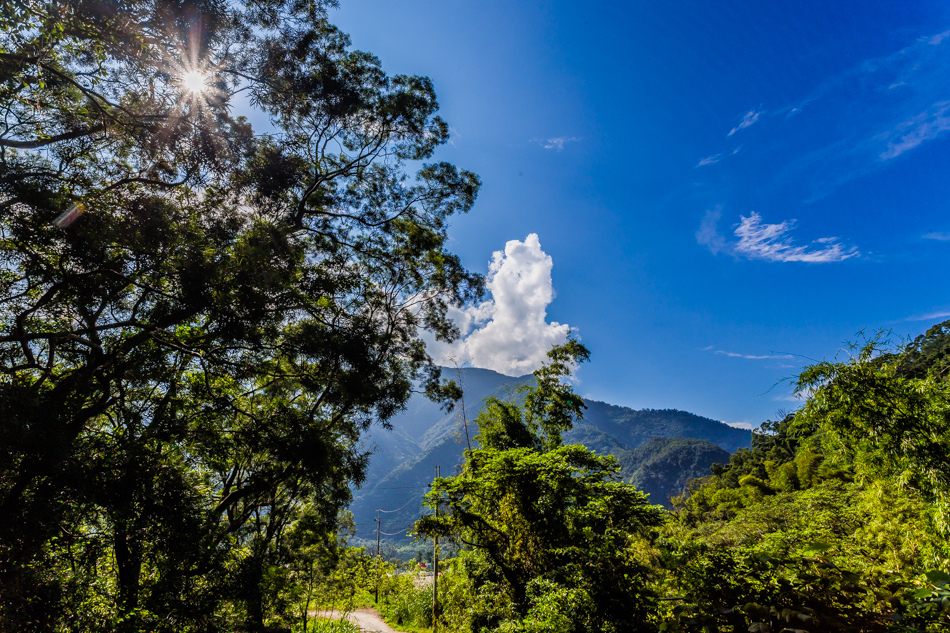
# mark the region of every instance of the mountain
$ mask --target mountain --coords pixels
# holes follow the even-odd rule
[[[707,474],[710,463],[728,461],[729,454],[739,448],[751,446],[751,433],[714,420],[679,410],[639,410],[588,400],[584,419],[563,437],[566,443],[581,443],[598,453],[615,455],[621,463],[625,480],[634,477],[648,486],[654,503],[665,503],[671,493],[679,492],[687,478]],[[453,475],[461,465],[466,442],[462,406],[448,414],[419,394],[411,398],[406,409],[392,419],[389,430],[375,425],[367,436],[365,448],[373,452],[364,485],[355,492],[351,507],[357,526],[357,538],[374,539],[376,510],[381,510],[381,531],[390,540],[406,541],[405,532],[419,517],[422,510],[421,500],[439,465],[443,476]],[[470,439],[477,431],[473,421],[485,399],[491,396],[503,398],[534,378],[530,375],[513,378],[485,369],[466,368],[461,370],[443,369],[443,375],[456,380],[464,390],[464,411]],[[696,442],[674,442],[688,437]]]
[[[656,437],[631,450],[625,451],[618,456],[621,466],[621,476],[625,482],[631,483],[641,490],[649,494],[653,503],[662,504],[669,507],[669,497],[684,492],[689,479],[710,475],[710,466],[715,463],[725,464],[729,462],[730,453],[709,440],[690,438]]]

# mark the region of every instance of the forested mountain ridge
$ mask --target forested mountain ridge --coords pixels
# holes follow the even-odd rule
[[[393,418],[391,430],[373,427],[365,446],[372,452],[366,481],[355,493],[351,509],[362,536],[372,536],[367,531],[378,510],[397,511],[384,513],[383,532],[391,533],[410,526],[422,511],[422,497],[434,475],[434,466],[440,466],[444,475],[453,472],[463,462],[463,452],[476,433],[474,419],[486,397],[512,397],[516,389],[531,382],[532,376],[512,378],[486,369],[466,368],[458,370],[443,368],[443,377],[457,380],[464,388],[464,416],[469,422],[469,442],[466,441],[461,402],[448,414],[422,396],[410,399],[406,410]],[[711,463],[728,461],[729,452],[752,445],[750,432],[690,413],[677,410],[637,410],[586,399],[584,415],[564,436],[565,443],[580,443],[602,455],[615,455],[630,477],[635,473],[649,484],[653,503],[667,504],[669,496],[684,491],[687,478],[706,475]],[[669,443],[655,443],[655,438],[691,438],[697,441],[677,444],[677,458],[669,460]],[[651,460],[653,450],[667,450],[666,456]],[[684,471],[674,473],[673,463],[682,464]],[[646,443],[651,448],[635,450]]]
[[[676,495],[686,491],[688,482],[693,479],[708,476],[711,468],[729,462],[730,453],[719,446],[707,440],[691,438],[670,438],[656,437],[633,449],[618,455],[623,479],[649,495],[651,502],[670,507],[670,495]]]

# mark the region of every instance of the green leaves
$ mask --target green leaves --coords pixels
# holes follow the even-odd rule
[[[480,428],[479,447],[468,451],[461,474],[436,480],[425,504],[440,512],[423,517],[415,527],[420,534],[448,538],[483,555],[489,566],[474,583],[494,582],[501,583],[516,617],[503,623],[499,631],[578,630],[640,630],[651,599],[645,589],[644,568],[631,548],[631,540],[660,523],[663,510],[647,503],[646,495],[629,485],[616,481],[619,468],[614,458],[596,455],[580,445],[561,445],[560,435],[583,410],[583,402],[563,380],[570,374],[570,363],[587,359],[587,349],[574,341],[550,351],[550,362],[535,373],[536,383],[524,392],[522,403],[489,399],[477,420]],[[616,609],[621,602],[625,607],[623,614]],[[473,613],[472,623],[483,616]]]
[[[447,317],[448,307],[480,292],[480,281],[446,250],[448,217],[471,209],[480,183],[475,175],[443,162],[424,166],[413,181],[405,162],[427,159],[449,136],[429,79],[386,75],[376,57],[349,49],[348,37],[327,22],[326,3],[267,0],[243,3],[56,0],[51,3],[1,1],[0,104],[8,115],[0,127],[0,257],[3,261],[0,304],[0,440],[0,552],[10,563],[0,573],[0,618],[22,611],[19,600],[52,595],[47,612],[70,617],[83,590],[64,591],[70,560],[85,559],[87,583],[100,571],[112,588],[101,596],[122,626],[148,628],[157,622],[208,622],[246,610],[250,628],[261,627],[287,556],[282,536],[301,518],[301,504],[332,519],[366,469],[359,433],[376,420],[384,423],[403,406],[414,384],[423,384],[432,395],[450,397],[425,351],[420,327],[447,339],[456,334]],[[240,90],[271,119],[273,133],[257,136],[248,122],[229,115],[229,99]],[[50,224],[73,203],[89,209],[67,228]],[[183,92],[180,79],[190,72],[206,76],[207,90]],[[71,534],[65,549],[48,545],[53,535]]]
[[[834,547],[830,544],[818,541],[819,542],[814,542],[807,545],[802,549],[802,553],[807,556],[825,552]]]

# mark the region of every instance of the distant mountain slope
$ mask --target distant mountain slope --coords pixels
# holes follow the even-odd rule
[[[392,431],[374,426],[367,438],[367,449],[373,451],[365,483],[355,494],[351,507],[357,524],[359,537],[370,538],[377,510],[384,510],[382,531],[389,533],[403,531],[419,517],[422,510],[421,499],[434,475],[434,466],[440,466],[443,477],[453,474],[462,462],[465,441],[460,408],[448,414],[418,394],[410,400],[406,410],[391,421]],[[652,452],[631,454],[632,450],[657,438],[695,438],[722,449],[726,456],[713,461],[728,461],[728,453],[750,444],[750,433],[701,416],[678,410],[636,410],[595,401],[586,401],[588,407],[584,418],[564,438],[566,443],[581,443],[599,453],[616,455],[631,467],[631,475]],[[465,395],[465,407],[471,438],[477,431],[473,421],[487,396],[506,397],[513,389],[531,380],[531,376],[511,378],[486,369],[467,368],[460,371]],[[706,444],[681,445],[677,459],[694,472],[693,466],[706,458],[698,455],[692,462],[687,455],[688,447],[708,452]],[[659,486],[664,480],[678,486],[677,477],[646,477],[650,467],[646,467],[641,476],[646,484]],[[655,488],[653,502],[658,503],[666,500],[666,491]],[[444,369],[443,376],[456,379],[455,369]],[[670,458],[658,462],[663,469],[673,463]]]
[[[586,401],[587,407],[583,423],[593,426],[603,432],[613,436],[621,442],[632,448],[640,445],[655,437],[687,437],[704,439],[720,446],[731,453],[741,447],[751,446],[751,436],[750,431],[735,428],[720,422],[691,413],[674,409],[660,410],[647,409],[637,410],[596,401]]]
[[[618,455],[623,480],[636,486],[641,490],[651,495],[651,502],[669,507],[669,497],[683,492],[689,479],[710,475],[710,466],[715,463],[726,464],[730,458],[730,453],[719,446],[707,440],[688,438],[664,438],[656,437],[641,445]]]

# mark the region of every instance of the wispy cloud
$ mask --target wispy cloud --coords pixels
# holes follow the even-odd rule
[[[950,129],[950,101],[942,101],[931,105],[927,111],[918,114],[900,123],[890,132],[884,136],[888,137],[886,149],[879,156],[880,160],[885,161],[896,157],[926,142],[934,139]]]
[[[927,43],[931,45],[938,45],[942,43],[946,39],[950,36],[950,30],[948,30],[932,36],[926,39]]]
[[[939,241],[950,241],[950,232],[932,232],[922,235],[923,239]]]
[[[774,147],[786,148],[789,157],[774,175],[773,186],[809,190],[802,193],[805,202],[813,202],[826,197],[842,185],[886,167],[895,158],[946,135],[950,127],[950,51],[950,29],[921,38],[890,54],[864,60],[844,72],[829,78],[804,97],[776,110],[774,114],[782,114],[789,127],[775,129]],[[825,139],[817,146],[813,139]]]
[[[741,120],[735,127],[731,129],[727,136],[732,136],[737,132],[754,124],[758,121],[761,115],[765,113],[765,110],[753,109],[746,113]]]
[[[707,351],[719,355],[726,356],[732,358],[738,358],[750,360],[767,360],[782,359],[786,360],[793,359],[794,356],[787,354],[776,354],[772,353],[766,354],[746,354],[717,349],[713,346],[708,346],[702,350]]]
[[[773,401],[780,402],[786,402],[801,403],[808,398],[806,394],[793,394],[787,395],[782,395],[773,397]]]
[[[707,210],[695,235],[696,239],[699,244],[707,247],[714,255],[720,252],[728,250],[728,246],[726,240],[718,231],[718,222],[721,217],[721,210],[718,208]]]
[[[582,139],[578,137],[570,136],[572,137],[554,137],[545,139],[535,140],[545,149],[560,151],[562,151],[567,143],[578,142]]]
[[[695,166],[696,168],[717,163],[725,157],[727,157],[727,153],[723,152],[701,158]],[[728,152],[728,156],[733,156],[739,153],[742,148],[741,145],[734,148],[732,151]]]
[[[740,224],[734,231],[739,240],[735,247],[736,252],[750,258],[776,262],[805,262],[818,263],[837,262],[859,255],[856,247],[844,247],[835,236],[815,239],[809,246],[795,246],[792,238],[786,235],[795,227],[796,220],[787,220],[777,224],[763,223],[760,215],[753,211],[748,217],[740,216]]]
[[[936,321],[950,318],[950,311],[937,311],[926,314],[908,317],[904,321]]]
[[[789,234],[795,228],[796,220],[792,219],[776,224],[764,223],[759,213],[753,212],[748,216],[740,216],[740,221],[733,232],[738,241],[729,241],[719,233],[717,225],[722,212],[718,209],[707,211],[696,234],[697,243],[707,247],[714,255],[720,252],[729,252],[735,256],[774,262],[794,262],[823,263],[838,262],[860,255],[858,249],[852,246],[848,247],[841,243],[837,237],[825,237],[816,239],[807,245],[796,245]]]

